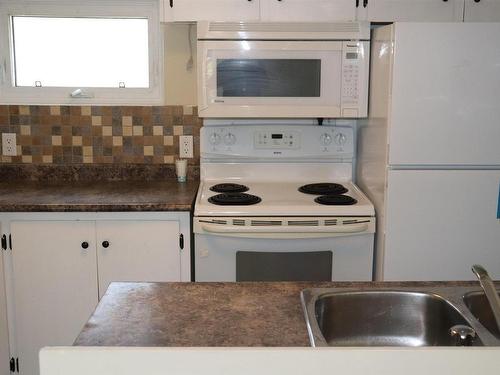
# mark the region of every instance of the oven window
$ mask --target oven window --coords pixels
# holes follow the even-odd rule
[[[264,252],[238,251],[236,254],[236,281],[332,281],[332,251],[304,252]]]
[[[321,65],[321,59],[217,59],[217,97],[320,97]]]

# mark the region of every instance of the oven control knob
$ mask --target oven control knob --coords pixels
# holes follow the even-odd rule
[[[220,143],[221,139],[220,135],[219,135],[216,133],[212,133],[209,138],[209,143],[213,145],[218,145]]]
[[[234,134],[230,133],[229,133],[224,136],[224,143],[227,145],[231,145],[235,144],[236,140],[236,136]]]
[[[321,140],[322,144],[326,146],[331,144],[332,142],[332,138],[330,134],[329,134],[326,133],[321,136]]]
[[[346,143],[347,139],[347,138],[343,133],[339,133],[335,135],[334,139],[336,144],[340,146],[342,146]]]

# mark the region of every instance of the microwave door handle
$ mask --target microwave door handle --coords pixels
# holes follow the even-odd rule
[[[309,226],[281,226],[277,227],[273,226],[228,226],[216,224],[203,223],[201,227],[204,231],[209,233],[224,234],[286,234],[353,234],[366,232],[369,228],[369,223],[363,223],[335,226],[319,226],[315,227]]]
[[[199,105],[198,111],[203,110],[208,108],[207,95],[208,95],[207,90],[207,83],[206,68],[208,56],[208,48],[203,48],[198,58],[203,60],[198,65],[198,67],[202,67],[198,73],[202,77],[199,80],[201,87],[198,88],[199,95],[198,96],[198,107]]]

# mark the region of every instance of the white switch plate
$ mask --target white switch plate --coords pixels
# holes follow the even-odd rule
[[[17,156],[16,134],[17,133],[2,133],[2,154],[5,156]]]
[[[180,136],[179,139],[179,154],[180,158],[193,158],[193,136]]]

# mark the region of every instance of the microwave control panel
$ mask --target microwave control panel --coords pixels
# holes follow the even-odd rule
[[[256,131],[254,134],[254,145],[255,149],[296,149],[300,148],[300,133],[295,131],[288,131],[284,132],[276,131]]]
[[[359,92],[360,68],[360,62],[362,58],[362,52],[356,41],[351,43],[345,43],[343,50],[342,75],[342,103],[349,105],[349,104],[354,105],[358,103],[359,99]]]

